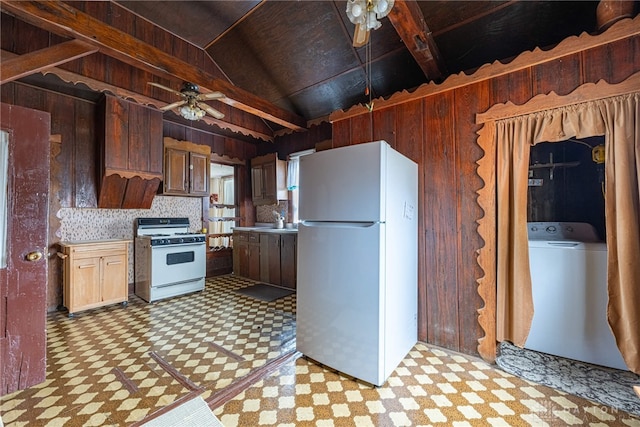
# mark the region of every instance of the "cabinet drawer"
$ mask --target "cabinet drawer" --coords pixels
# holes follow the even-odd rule
[[[102,257],[124,254],[128,252],[128,242],[110,242],[106,243],[93,243],[81,244],[63,247],[65,254],[70,255],[75,259]]]
[[[259,243],[260,241],[260,235],[257,233],[249,233],[248,239],[250,243]]]
[[[235,232],[233,235],[234,241],[239,242],[247,242],[248,240],[248,233],[239,232]]]

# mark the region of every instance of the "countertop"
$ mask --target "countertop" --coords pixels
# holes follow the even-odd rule
[[[297,233],[298,230],[295,228],[289,229],[285,228],[279,229],[275,228],[272,226],[255,226],[251,227],[233,227],[232,230],[235,231],[249,231],[265,233],[275,233],[286,234]]]
[[[98,239],[100,240],[95,240],[73,241],[64,241],[58,242],[59,245],[64,246],[70,246],[87,245],[105,243],[105,244],[110,243],[116,243],[125,242],[130,243],[134,241],[131,239]]]

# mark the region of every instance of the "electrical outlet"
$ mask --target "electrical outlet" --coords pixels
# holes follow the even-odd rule
[[[528,186],[534,186],[538,187],[543,185],[543,179],[528,179]]]

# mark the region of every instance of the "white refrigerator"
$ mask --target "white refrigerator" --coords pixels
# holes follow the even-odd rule
[[[322,151],[300,158],[299,198],[297,305],[296,349],[312,360],[355,378],[380,387],[417,342],[417,207],[418,189],[417,164],[393,149],[383,140]]]

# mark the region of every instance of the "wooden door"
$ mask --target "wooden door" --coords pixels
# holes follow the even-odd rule
[[[46,310],[48,234],[48,206],[50,158],[50,114],[7,104],[0,104],[0,139],[6,150],[0,157],[7,159],[6,185],[0,189],[6,197],[6,210],[0,217],[6,220],[6,231],[2,253],[5,257],[0,265],[0,321],[0,396],[38,384],[45,380],[46,368]]]

